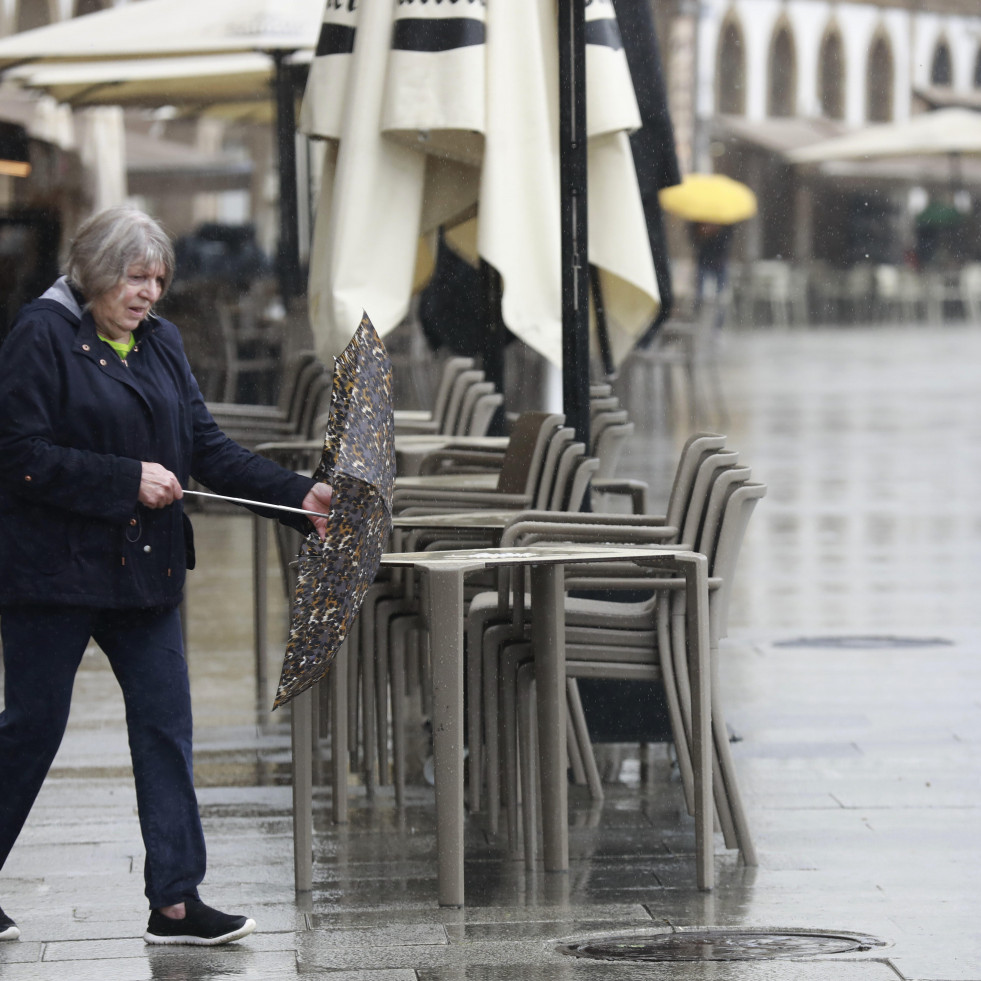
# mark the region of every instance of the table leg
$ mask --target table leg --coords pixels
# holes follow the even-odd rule
[[[696,883],[700,890],[711,891],[714,884],[714,828],[711,705],[711,680],[708,601],[707,562],[703,555],[693,554],[679,559],[684,569],[686,584],[686,630],[692,716],[692,760],[694,780],[694,795],[696,855]]]
[[[267,630],[268,618],[267,607],[268,577],[268,534],[267,519],[253,515],[253,579],[254,601],[254,640],[255,674],[257,709],[261,711],[266,708],[265,703],[267,688],[267,667],[268,663],[267,642]]]
[[[541,784],[544,864],[546,871],[567,871],[569,867],[567,762],[566,745],[564,568],[560,565],[532,566],[531,578],[532,618],[532,638],[535,666]]]
[[[312,891],[312,745],[311,738],[313,689],[308,689],[291,699],[291,727],[293,783],[293,820],[295,889],[297,893]]]
[[[464,824],[463,715],[463,574],[457,571],[429,570],[427,617],[432,665],[432,714],[437,844],[438,903],[442,906],[462,906],[464,902],[463,834]]]

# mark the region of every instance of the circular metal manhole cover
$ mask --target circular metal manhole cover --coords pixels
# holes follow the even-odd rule
[[[556,948],[561,953],[582,958],[611,961],[733,961],[807,957],[869,950],[885,943],[869,936],[816,931],[703,929],[674,932],[613,935],[560,943]]]

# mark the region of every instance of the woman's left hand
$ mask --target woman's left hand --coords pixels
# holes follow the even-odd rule
[[[324,514],[324,518],[309,518],[322,541],[325,537],[326,525],[326,515],[329,511],[332,498],[332,488],[329,484],[318,482],[309,490],[302,503],[303,510],[320,512]]]

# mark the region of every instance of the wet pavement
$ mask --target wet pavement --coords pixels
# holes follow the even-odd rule
[[[432,790],[415,782],[400,813],[386,787],[371,801],[354,785],[349,825],[329,823],[329,788],[318,789],[313,893],[298,900],[293,893],[288,717],[256,712],[251,647],[250,520],[214,512],[195,517],[200,557],[188,605],[199,793],[211,853],[205,901],[255,916],[257,933],[219,950],[145,947],[142,853],[119,697],[100,653],[87,654],[78,679],[69,733],[24,833],[0,879],[0,902],[21,926],[21,940],[0,945],[0,978],[22,981],[190,981],[218,978],[420,981],[599,978],[758,981],[981,981],[981,659],[981,385],[981,329],[874,328],[725,334],[721,357],[729,422],[684,420],[668,433],[662,403],[628,370],[619,383],[639,428],[620,472],[652,481],[655,510],[666,490],[682,439],[692,428],[721,428],[770,493],[755,512],[743,552],[722,667],[723,696],[761,864],[748,870],[717,840],[717,887],[709,894],[694,889],[693,833],[666,748],[604,750],[610,781],[601,806],[573,787],[570,873],[526,873],[476,816],[467,824],[466,910],[436,908]],[[842,953],[802,950],[797,956],[723,962],[612,963],[572,958],[555,950],[557,941],[613,933],[662,933],[703,928],[859,934],[882,943]],[[279,594],[270,633],[279,645],[285,621]],[[642,422],[656,406],[656,431]]]

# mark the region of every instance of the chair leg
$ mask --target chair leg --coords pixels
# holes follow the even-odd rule
[[[348,788],[347,783],[349,756],[348,743],[348,681],[350,652],[356,649],[348,636],[338,652],[328,677],[331,705],[330,711],[331,729],[332,795],[332,818],[335,823],[342,824],[348,822]]]
[[[396,804],[399,809],[404,808],[406,775],[406,683],[405,654],[409,636],[421,626],[421,616],[414,614],[395,618],[390,624],[389,667],[392,724],[391,729],[394,783]]]
[[[514,629],[510,623],[501,623],[487,629],[482,640],[483,677],[489,680],[484,687],[483,717],[485,721],[485,741],[484,752],[487,788],[488,829],[493,835],[498,832],[501,803],[502,761],[502,733],[513,732],[513,727],[509,729],[499,724],[500,689],[501,681],[500,648],[506,642],[514,639]],[[508,780],[507,760],[504,761],[504,781]],[[509,841],[511,834],[509,826]]]
[[[590,738],[577,683],[574,678],[567,678],[567,701],[569,722],[574,734],[569,740],[569,747],[577,746],[585,773],[585,780],[589,788],[592,800],[599,802],[604,799],[604,793]]]
[[[524,863],[527,871],[534,871],[537,862],[538,820],[538,801],[539,797],[537,757],[537,731],[535,705],[535,684],[534,663],[530,660],[519,666],[514,680],[516,685],[518,732],[518,764],[520,772],[522,830],[524,852]]]
[[[570,716],[567,710],[566,725],[566,739],[568,763],[570,782],[576,786],[586,786],[586,775],[581,752],[576,737],[576,733]]]

